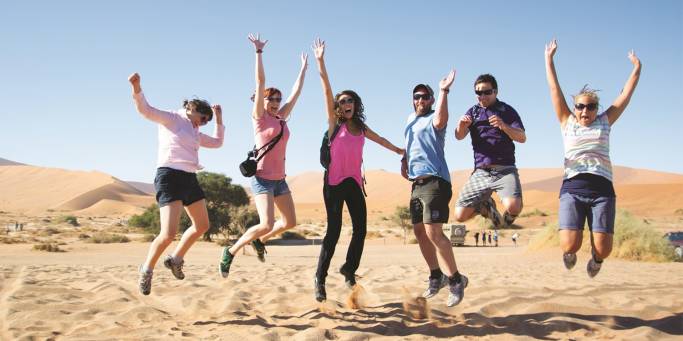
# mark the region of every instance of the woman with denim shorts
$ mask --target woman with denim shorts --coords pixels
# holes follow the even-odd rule
[[[356,284],[355,273],[359,266],[363,250],[367,227],[367,212],[361,170],[364,143],[366,138],[400,155],[404,154],[404,150],[392,144],[369,128],[365,123],[364,107],[358,94],[351,90],[345,90],[334,96],[331,87],[324,60],[325,42],[319,39],[312,44],[318,66],[325,100],[328,126],[327,132],[328,138],[332,137],[330,145],[330,163],[324,177],[323,194],[327,217],[327,228],[319,256],[315,279],[315,297],[318,302],[326,301],[325,283],[331,261],[341,232],[343,207],[345,202],[351,217],[353,231],[345,262],[338,271],[344,276],[347,287],[352,288]]]
[[[205,101],[197,99],[185,101],[182,109],[177,112],[169,112],[156,109],[147,103],[141,88],[139,75],[135,73],[129,77],[137,110],[143,116],[159,125],[158,133],[159,139],[158,167],[154,183],[160,214],[160,233],[152,242],[145,263],[139,267],[139,289],[143,295],[150,295],[153,269],[162,252],[168,247],[175,237],[183,207],[193,223],[183,234],[173,254],[167,256],[162,263],[170,269],[175,277],[181,280],[185,278],[182,268],[184,263],[183,257],[195,241],[209,229],[209,221],[204,194],[197,180],[196,171],[202,168],[198,162],[198,147],[218,148],[223,144],[224,130],[221,107],[217,105],[211,106]],[[199,128],[211,120],[216,115],[216,124],[213,138],[199,132]]]
[[[256,174],[251,181],[251,187],[259,218],[259,224],[251,227],[244,233],[234,245],[223,249],[219,270],[223,278],[227,277],[234,257],[241,248],[250,243],[256,251],[258,258],[261,262],[265,262],[265,242],[270,238],[296,225],[295,209],[291,193],[285,180],[285,158],[287,143],[290,133],[286,123],[301,91],[307,66],[307,54],[301,54],[301,68],[291,94],[283,106],[280,106],[282,99],[282,92],[275,88],[265,88],[265,74],[262,59],[262,53],[267,41],[260,41],[260,35],[248,35],[255,49],[256,63],[256,90],[253,98],[254,104],[252,114],[252,122],[254,127],[256,147],[261,147],[282,133],[281,137],[271,150],[258,162]],[[275,206],[281,214],[281,219],[275,221]]]
[[[587,220],[590,229],[592,257],[587,264],[587,273],[592,278],[599,272],[603,261],[611,254],[613,240],[616,200],[612,179],[612,167],[609,155],[609,138],[612,126],[624,111],[630,100],[639,80],[642,64],[633,51],[628,52],[628,58],[634,67],[621,93],[608,109],[598,115],[599,101],[596,91],[585,86],[574,97],[574,111],[569,110],[557,78],[553,58],[557,48],[557,40],[552,40],[545,48],[545,62],[547,79],[550,89],[553,106],[561,126],[564,144],[564,178],[560,193],[559,224],[561,245],[564,264],[567,269],[573,268],[577,260],[576,253],[581,247],[583,235],[583,226]]]

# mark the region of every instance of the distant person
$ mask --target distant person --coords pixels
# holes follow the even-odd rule
[[[515,165],[515,142],[522,143],[526,142],[526,134],[520,117],[514,108],[498,99],[498,85],[496,80],[491,74],[482,74],[475,80],[474,87],[478,102],[461,117],[455,130],[455,138],[460,141],[470,133],[474,156],[474,170],[461,190],[456,204],[455,217],[458,222],[465,222],[478,213],[490,220],[495,228],[510,226],[521,212],[523,206],[521,186],[517,169]],[[492,192],[497,192],[502,201],[505,211],[502,218],[497,210],[495,202],[491,196]]]
[[[479,232],[475,232],[474,236],[475,240],[475,246],[478,246],[479,238]]]
[[[139,73],[134,73],[129,78],[137,111],[144,117],[158,124],[159,149],[156,175],[154,183],[160,215],[160,233],[151,243],[146,260],[139,268],[139,290],[144,295],[150,295],[154,267],[163,251],[171,244],[177,232],[178,226],[183,207],[193,224],[183,234],[173,253],[163,260],[165,267],[169,268],[177,279],[185,279],[182,269],[184,262],[183,257],[195,241],[209,229],[209,220],[204,193],[197,180],[196,172],[202,168],[198,159],[198,147],[217,148],[222,146],[224,138],[224,130],[221,107],[199,99],[185,100],[182,108],[176,112],[163,111],[150,106],[147,102],[141,87]],[[200,132],[199,128],[212,120],[213,116],[217,117],[213,136],[208,136]]]
[[[492,236],[491,231],[488,231],[488,242],[489,246],[492,246]]]
[[[498,236],[499,238],[498,234],[497,229],[496,232],[495,230],[493,234],[493,238],[495,246],[496,247],[498,247]]]
[[[486,231],[482,231],[482,246],[486,247],[486,241],[487,235]]]
[[[556,74],[553,58],[557,48],[557,40],[552,40],[545,48],[545,68],[553,106],[560,124],[564,143],[564,177],[560,192],[559,225],[560,245],[563,251],[563,261],[567,269],[573,268],[577,260],[576,253],[582,245],[583,227],[587,220],[590,232],[592,257],[587,264],[587,272],[590,277],[597,275],[603,262],[609,255],[612,249],[615,215],[616,197],[612,181],[612,166],[609,154],[610,150],[609,139],[612,126],[625,110],[636,88],[641,72],[641,63],[633,51],[628,52],[628,57],[633,66],[631,73],[619,96],[604,112],[598,113],[600,106],[597,91],[584,86],[577,95],[573,96],[574,106],[573,112],[567,105]]]
[[[253,106],[251,117],[254,129],[255,147],[260,148],[278,136],[281,136],[269,152],[258,162],[256,173],[251,179],[251,188],[254,200],[259,217],[259,224],[251,227],[230,247],[224,247],[219,267],[219,272],[223,278],[228,277],[230,268],[234,258],[242,247],[250,243],[256,251],[259,261],[265,262],[265,243],[269,238],[296,226],[295,208],[290,190],[285,180],[286,175],[285,168],[286,150],[290,132],[287,126],[287,122],[301,92],[307,67],[307,54],[301,54],[301,65],[297,79],[290,95],[282,106],[282,93],[279,89],[271,87],[265,88],[265,73],[262,58],[262,54],[267,41],[260,40],[260,35],[249,34],[248,38],[253,45],[255,51],[256,65],[255,75],[256,83],[256,89],[253,98]],[[275,220],[275,210],[276,206],[281,215],[281,220]]]
[[[359,266],[364,246],[367,226],[367,213],[361,168],[363,157],[363,149],[366,138],[402,156],[404,151],[376,133],[365,123],[364,107],[361,99],[357,93],[351,90],[345,90],[333,96],[333,94],[324,60],[325,42],[319,39],[312,44],[319,70],[326,106],[327,130],[330,152],[330,163],[324,177],[323,194],[327,216],[327,229],[320,251],[315,280],[315,297],[318,302],[326,301],[325,283],[331,261],[341,232],[343,207],[346,203],[352,223],[353,231],[345,262],[338,271],[344,276],[346,285],[351,288],[356,284],[355,273]]]
[[[517,246],[517,241],[519,237],[519,235],[516,231],[511,237],[514,245]]]
[[[449,202],[452,196],[451,181],[444,153],[446,129],[449,115],[447,96],[455,75],[454,69],[439,84],[439,100],[435,111],[431,108],[435,101],[433,89],[425,84],[419,84],[413,88],[412,95],[415,112],[409,115],[405,130],[406,154],[402,162],[401,175],[413,182],[410,203],[410,212],[416,238],[423,256],[430,269],[429,286],[422,296],[428,298],[435,296],[441,288],[448,284],[450,293],[447,302],[449,307],[459,304],[464,296],[464,290],[468,283],[468,278],[458,272],[450,240],[443,234],[442,225],[449,219]],[[440,269],[437,252],[444,263],[446,274]]]

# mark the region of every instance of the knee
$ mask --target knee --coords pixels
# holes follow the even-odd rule
[[[562,243],[561,247],[564,253],[576,253],[580,250],[581,246],[581,241],[576,242],[568,242],[566,241]]]
[[[454,212],[454,219],[458,222],[464,222],[470,219],[474,210],[470,208],[469,210],[465,207],[456,207],[456,208]],[[469,211],[472,210],[471,212]]]
[[[208,222],[206,223],[198,224],[194,226],[194,230],[195,229],[197,233],[202,234],[206,233],[209,229],[209,224]]]
[[[521,200],[516,200],[511,203],[505,207],[506,211],[511,215],[516,216],[520,214],[523,208],[523,204]]]
[[[289,229],[295,227],[297,224],[296,217],[291,218],[293,219],[285,219],[283,223],[285,229]]]
[[[268,233],[272,231],[274,226],[274,221],[272,220],[266,220],[268,221],[261,222],[259,227],[258,230],[259,232],[264,233]]]
[[[174,239],[175,236],[167,233],[161,233],[155,238],[155,242],[162,245],[168,245],[172,243]]]
[[[594,249],[595,255],[598,259],[602,260],[607,258],[611,253],[612,249],[611,245],[598,245],[596,244]]]

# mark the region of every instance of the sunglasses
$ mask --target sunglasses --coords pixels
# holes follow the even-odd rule
[[[487,96],[493,94],[494,90],[495,89],[489,89],[485,90],[475,90],[475,94],[478,96],[482,96],[486,95]]]
[[[282,100],[282,98],[280,97],[266,97],[266,101],[267,100],[271,102],[276,102],[280,103]]]
[[[351,97],[350,97],[338,101],[339,105],[352,104],[356,101]]]
[[[417,93],[413,95],[413,99],[416,101],[422,99],[426,101],[430,100],[433,97],[429,94],[425,94]]]
[[[579,103],[577,104],[575,104],[575,108],[580,111],[584,109],[585,107],[588,111],[592,111],[597,109],[598,105],[597,103],[591,103],[587,104]]]

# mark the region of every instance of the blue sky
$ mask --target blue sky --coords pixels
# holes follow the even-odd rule
[[[603,110],[616,98],[632,68],[626,53],[633,47],[643,63],[642,76],[631,103],[612,131],[611,156],[614,164],[683,174],[679,126],[682,108],[674,103],[683,92],[683,1],[484,1],[373,1],[261,1],[257,2],[181,1],[15,1],[4,3],[0,18],[0,115],[2,122],[0,157],[39,166],[102,171],[124,180],[152,182],[156,163],[157,128],[135,112],[126,77],[137,70],[150,104],[162,109],[178,109],[184,98],[197,96],[223,106],[227,140],[220,150],[201,149],[200,160],[207,170],[224,173],[239,183],[247,183],[236,168],[253,144],[249,97],[254,87],[254,53],[246,34],[259,31],[269,42],[263,54],[268,85],[280,88],[287,97],[298,73],[300,52],[309,52],[309,66],[303,91],[289,123],[292,132],[287,155],[288,175],[319,169],[318,150],[326,121],[319,76],[309,47],[316,36],[327,41],[326,60],[333,90],[354,89],[363,98],[369,127],[396,144],[403,144],[402,134],[407,115],[412,111],[411,90],[416,83],[426,82],[435,87],[452,67],[458,72],[449,96],[450,117],[446,151],[450,170],[469,169],[473,165],[470,138],[457,142],[452,133],[458,118],[474,103],[473,81],[481,73],[492,73],[499,82],[499,98],[517,109],[526,127],[528,142],[517,145],[517,167],[562,167],[563,152],[559,126],[553,113],[544,74],[544,44],[555,36],[559,43],[556,62],[560,83],[567,97],[587,83],[600,90]],[[365,168],[399,172],[398,156],[368,141],[365,151]]]

